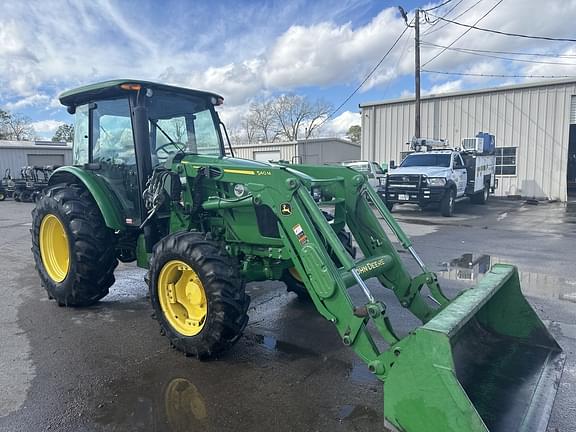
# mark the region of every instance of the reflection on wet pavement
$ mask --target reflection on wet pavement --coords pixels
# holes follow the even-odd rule
[[[545,298],[552,298],[576,303],[576,280],[571,280],[545,274],[525,271],[520,271],[519,274],[521,286],[523,293],[527,295]],[[484,254],[479,255],[470,253],[466,253],[461,256],[450,261],[442,263],[442,267],[438,274],[442,278],[450,280],[468,281],[473,282],[482,278],[490,269],[492,265],[500,263],[510,263],[510,260]]]

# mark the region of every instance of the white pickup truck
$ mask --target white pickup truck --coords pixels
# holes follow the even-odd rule
[[[391,211],[394,204],[415,203],[425,208],[435,204],[439,204],[441,215],[446,216],[453,216],[455,202],[462,198],[469,197],[474,203],[484,204],[495,187],[495,156],[493,151],[489,154],[479,154],[478,152],[449,149],[434,149],[427,151],[416,151],[406,156],[399,166],[395,167],[392,161],[388,172],[384,194],[384,201]]]
[[[386,170],[377,163],[373,161],[355,160],[342,162],[341,165],[349,167],[366,175],[368,182],[382,198],[384,192],[386,177]]]

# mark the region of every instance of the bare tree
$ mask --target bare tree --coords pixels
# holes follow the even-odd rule
[[[256,140],[268,143],[276,141],[279,135],[278,120],[272,106],[274,102],[269,100],[264,102],[251,104],[249,113],[246,120],[246,126],[245,124],[249,142]]]
[[[20,114],[11,114],[3,111],[1,114],[1,128],[3,131],[4,139],[21,141],[34,139],[35,133],[34,129],[31,124],[31,119]]]
[[[307,139],[315,133],[322,124],[323,120],[328,116],[331,110],[331,106],[327,103],[319,100],[311,103],[306,97],[295,95],[283,95],[272,101],[271,107],[280,128],[280,135],[285,139],[289,141],[295,141],[300,137]]]

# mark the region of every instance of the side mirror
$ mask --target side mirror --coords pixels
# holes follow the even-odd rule
[[[381,168],[384,173],[386,173],[388,170],[388,164],[386,162],[382,162],[380,165]]]
[[[393,160],[391,160],[389,164],[390,169],[395,169],[396,167],[395,161]]]

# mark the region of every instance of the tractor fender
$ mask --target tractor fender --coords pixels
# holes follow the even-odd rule
[[[67,166],[56,169],[50,178],[48,184],[50,186],[60,183],[79,183],[83,184],[93,197],[102,215],[107,227],[116,230],[123,230],[126,228],[124,223],[122,206],[113,193],[112,194],[103,180],[81,168],[73,166]]]

